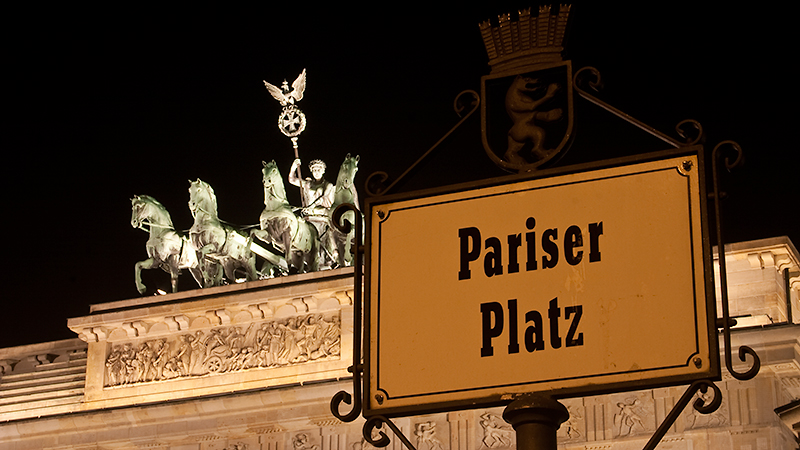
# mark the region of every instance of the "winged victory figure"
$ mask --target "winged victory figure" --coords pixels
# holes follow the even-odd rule
[[[302,100],[304,91],[306,86],[306,71],[305,68],[292,84],[292,90],[290,93],[288,84],[286,80],[283,81],[281,88],[264,81],[265,86],[272,96],[281,103],[282,106],[293,105],[297,101]]]

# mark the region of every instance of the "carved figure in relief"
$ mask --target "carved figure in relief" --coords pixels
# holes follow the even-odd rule
[[[581,413],[581,408],[574,408],[570,406],[568,408],[569,416],[568,420],[562,424],[558,430],[557,435],[564,438],[571,439],[579,438],[582,435],[580,430],[583,417]]]
[[[294,318],[288,319],[286,324],[280,323],[277,325],[281,328],[284,339],[284,347],[279,356],[279,364],[284,365],[294,362],[300,356],[301,352],[297,342],[302,338],[303,332],[300,328],[302,321],[301,317]]]
[[[352,450],[369,450],[377,448],[372,445],[362,436],[360,441],[354,442],[351,447]],[[378,441],[381,437],[380,433],[382,428],[377,427],[373,427],[371,431],[371,437],[373,441]]]
[[[128,343],[112,346],[106,359],[106,386],[112,386],[250,369],[283,366],[338,356],[340,352],[341,331],[339,315],[327,317],[321,313],[293,317],[261,324],[251,324],[244,330],[237,326],[214,328],[210,330],[178,335],[172,341],[162,338],[145,341],[135,345]]]
[[[114,347],[108,356],[105,365],[106,365],[106,369],[108,384],[113,385],[121,384],[123,380],[121,376],[124,369],[124,364],[122,361],[122,354],[118,347]]]
[[[190,335],[182,335],[178,337],[179,346],[175,358],[180,363],[178,368],[181,376],[185,376],[190,373],[190,369],[192,348],[191,344],[192,336]]]
[[[429,421],[415,424],[415,429],[414,433],[417,442],[416,446],[417,450],[442,450],[443,448],[442,443],[436,435],[436,422]]]
[[[541,107],[555,96],[560,88],[558,83],[545,84],[539,79],[518,75],[512,83],[507,92],[505,102],[506,110],[513,123],[508,133],[508,148],[503,158],[508,162],[519,164],[529,164],[528,160],[521,154],[522,150],[529,147],[532,155],[537,161],[544,158],[553,150],[544,148],[545,131],[540,123],[556,121],[561,118],[563,113],[559,107],[542,112]]]
[[[282,178],[274,160],[268,163],[264,162],[262,171],[263,177],[265,207],[260,217],[259,224],[260,228],[251,231],[250,238],[257,238],[272,245],[280,251],[284,252],[284,257],[290,272],[299,273],[316,271],[319,267],[318,260],[319,233],[310,215],[306,218],[298,217],[288,202]],[[262,270],[265,274],[272,269],[268,264]],[[293,179],[290,173],[289,181]]]
[[[352,157],[348,153],[340,167],[335,187],[333,202],[330,209],[331,215],[340,204],[352,204],[359,210],[358,196],[354,181],[358,168],[359,155]],[[346,234],[341,232],[335,226],[331,226],[327,234],[322,238],[323,246],[339,267],[349,266],[353,264],[353,256],[352,249],[358,238],[358,244],[363,243],[363,236],[355,237],[355,227],[351,226],[350,231]],[[354,212],[348,211],[341,217],[346,220],[353,226],[355,222]]]
[[[205,354],[204,333],[201,331],[197,331],[192,338],[191,343],[192,350],[190,355],[190,359],[188,373],[192,375],[201,375],[203,372],[201,363],[202,359],[201,356]]]
[[[688,428],[693,429],[715,427],[723,426],[727,421],[726,417],[727,413],[727,404],[723,397],[723,402],[718,410],[710,414],[705,414],[701,413],[692,407],[686,409],[690,411],[687,421]],[[713,399],[713,391],[709,390],[705,393],[698,391],[696,396],[704,401],[704,404],[709,404]]]
[[[155,354],[154,366],[156,370],[156,379],[162,379],[164,373],[164,369],[167,363],[169,347],[166,343],[166,339],[159,339],[152,342]]]
[[[319,446],[315,445],[308,445],[308,441],[309,437],[307,433],[299,433],[293,437],[292,441],[294,450],[317,450]]]
[[[482,445],[488,448],[511,447],[512,443],[512,438],[514,431],[502,418],[492,413],[486,412],[480,416],[481,418],[480,423],[483,429],[484,436],[482,440]]]
[[[128,343],[123,346],[122,352],[121,359],[124,364],[124,372],[122,375],[125,384],[135,381],[134,377],[135,369],[135,364],[132,362],[136,360],[136,354],[132,344]]]
[[[324,318],[321,320],[322,324],[321,341],[319,348],[320,356],[336,355],[340,355],[340,342],[341,338],[339,318],[338,316],[334,316],[330,322],[325,321]]]
[[[639,399],[634,399],[631,403],[619,402],[616,404],[620,411],[614,415],[614,423],[618,428],[618,436],[626,436],[631,435],[634,427],[639,426],[642,430],[646,429],[642,418],[635,409],[639,404]]]

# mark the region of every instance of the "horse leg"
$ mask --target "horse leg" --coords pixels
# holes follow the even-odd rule
[[[337,258],[338,267],[347,267],[347,247],[346,243],[349,235],[343,234],[338,234],[336,238],[336,242]]]
[[[248,257],[245,263],[245,267],[247,272],[247,281],[257,280],[260,278],[258,273],[256,269],[256,258],[254,253],[250,253],[250,257]]]
[[[141,269],[151,269],[156,261],[152,258],[135,263],[135,282],[138,292],[143,295],[146,290],[146,286],[142,283],[141,278]]]
[[[314,237],[311,241],[311,246],[310,250],[305,253],[305,263],[307,266],[309,272],[314,272],[319,270],[319,248],[320,244],[318,240]]]
[[[284,252],[284,257],[289,267],[289,274],[298,273],[302,273],[303,270],[302,263],[298,264],[296,256],[292,250],[292,240],[291,229],[287,227],[284,231],[280,236],[282,241]]]
[[[178,271],[171,268],[170,272],[171,280],[172,293],[177,293],[178,291],[177,286],[178,288],[178,275],[179,275]]]
[[[222,277],[222,271],[221,271],[218,263],[204,258],[198,252],[198,258],[203,281],[203,287],[212,287],[221,285]]]
[[[233,260],[229,258],[225,258],[228,260],[223,263],[224,272],[226,277],[231,283],[235,283],[236,280],[235,275],[235,269]]]

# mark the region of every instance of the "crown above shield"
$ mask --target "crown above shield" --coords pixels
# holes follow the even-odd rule
[[[499,15],[497,24],[493,25],[489,20],[479,24],[480,30],[489,58],[489,64],[492,68],[492,73],[513,70],[518,67],[534,64],[561,61],[564,48],[564,44],[571,5],[561,5],[555,10],[550,6],[539,6],[538,15],[531,15],[530,8],[518,12],[517,17],[513,18],[511,14]]]

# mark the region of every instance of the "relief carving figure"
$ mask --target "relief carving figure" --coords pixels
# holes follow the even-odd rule
[[[482,445],[491,449],[502,447],[512,447],[512,436],[515,434],[513,428],[509,425],[500,417],[495,414],[487,412],[480,416],[481,418],[480,423],[483,429],[483,434]]]
[[[635,426],[640,428],[639,429],[644,430],[645,426],[642,418],[637,411],[639,403],[639,399],[635,399],[630,403],[620,402],[616,403],[619,410],[614,416],[614,424],[618,429],[618,436],[630,436]]]
[[[197,331],[191,341],[191,351],[189,363],[188,374],[193,375],[199,375],[203,374],[200,361],[201,361],[201,355],[205,353],[204,335],[202,331]]]
[[[352,450],[369,450],[377,448],[372,445],[362,436],[360,441],[354,442],[351,447]],[[380,432],[381,432],[380,428],[372,428],[371,433],[371,437],[373,441],[378,441],[381,437]]]
[[[582,434],[580,430],[581,428],[583,416],[581,413],[581,408],[575,408],[568,406],[569,417],[566,422],[562,423],[557,433],[558,437],[563,437],[567,439],[575,439],[581,437]]]
[[[169,341],[165,338],[149,340],[138,344],[127,343],[114,345],[107,356],[105,364],[106,371],[105,386],[114,386],[252,369],[278,367],[340,357],[341,328],[339,315],[308,314],[260,324],[250,324],[245,330],[237,326],[221,327],[179,335]]]
[[[115,385],[122,384],[123,380],[121,376],[124,371],[124,364],[122,361],[122,354],[118,346],[109,353],[105,364],[107,376],[106,381],[108,385]]]
[[[318,445],[308,445],[308,441],[309,437],[307,433],[300,433],[294,436],[292,441],[294,450],[318,450]]]
[[[340,345],[341,337],[339,320],[339,316],[334,316],[331,322],[322,321],[322,326],[321,341],[319,348],[320,356],[336,355],[340,355]]]
[[[417,450],[443,450],[442,442],[438,438],[436,435],[436,423],[431,421],[416,424],[414,434],[416,437],[416,446]]]
[[[727,421],[726,417],[728,413],[727,403],[723,396],[723,401],[719,409],[711,414],[704,414],[691,407],[686,408],[689,413],[687,419],[687,427],[690,429],[717,427],[723,426]],[[704,404],[708,405],[713,399],[713,392],[710,390],[705,393],[698,391],[696,396],[704,401]]]
[[[505,101],[506,111],[514,123],[508,133],[508,148],[503,158],[508,162],[518,164],[525,164],[529,163],[521,153],[524,148],[530,148],[531,153],[537,160],[545,158],[551,150],[544,148],[545,134],[545,129],[540,126],[542,122],[551,122],[560,119],[563,113],[560,107],[545,111],[539,110],[543,105],[554,97],[561,87],[558,83],[543,84],[539,79],[517,75],[507,92]]]

